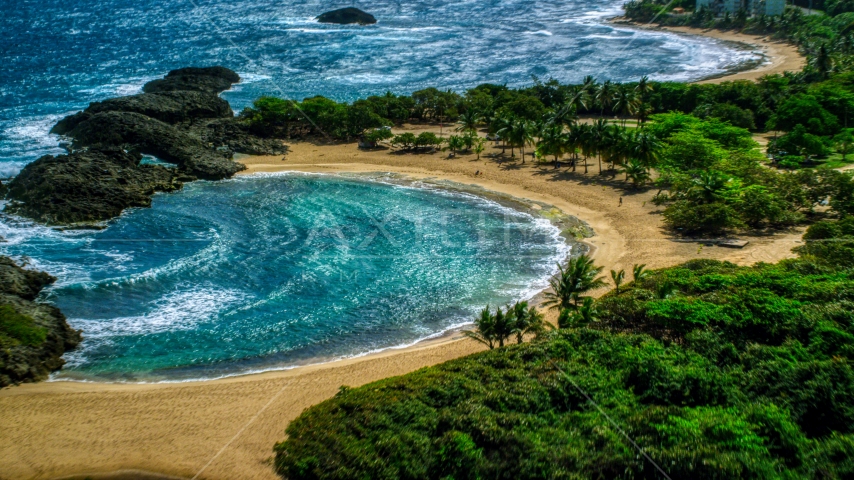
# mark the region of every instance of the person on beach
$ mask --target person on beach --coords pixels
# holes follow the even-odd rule
[[[622,206],[623,202],[623,198],[621,196],[619,199],[619,205],[617,206]]]

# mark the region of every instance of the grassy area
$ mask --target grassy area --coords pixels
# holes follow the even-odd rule
[[[6,348],[17,345],[32,346],[36,346],[42,344],[46,339],[47,331],[45,328],[37,326],[32,318],[18,313],[11,305],[0,305],[0,347]]]

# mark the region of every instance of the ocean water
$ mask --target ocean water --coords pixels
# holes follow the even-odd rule
[[[133,209],[101,231],[60,231],[6,220],[0,226],[0,232],[7,240],[3,253],[30,258],[33,266],[56,274],[60,279],[43,298],[57,305],[85,337],[82,347],[67,356],[68,364],[55,378],[121,381],[154,381],[208,378],[280,368],[359,354],[414,343],[470,321],[481,308],[528,297],[546,286],[546,279],[571,249],[548,221],[468,193],[387,178],[341,177],[291,173],[246,177],[220,182],[195,182],[178,193],[156,195],[152,209]]]
[[[485,304],[497,305],[528,297],[541,288],[569,248],[548,222],[466,193],[384,180],[289,174],[195,183],[176,193],[155,195],[153,208],[130,210],[101,231],[56,231],[9,216],[0,216],[0,253],[25,259],[60,278],[43,297],[61,308],[86,339],[57,378],[142,381],[206,378],[292,366],[408,344],[466,323]],[[347,2],[273,0],[0,0],[0,63],[0,178],[9,178],[40,155],[62,153],[49,129],[57,120],[97,100],[138,93],[143,84],[177,67],[220,64],[236,70],[244,81],[223,95],[237,112],[263,93],[298,99],[320,94],[343,101],[386,92],[407,93],[430,86],[462,90],[486,82],[523,86],[535,76],[576,83],[586,75],[623,82],[646,75],[659,80],[689,80],[718,74],[760,55],[711,39],[607,25],[606,19],[620,14],[623,0],[459,0]],[[326,10],[354,5],[374,14],[380,23],[366,27],[317,24],[312,18]]]
[[[27,162],[47,153],[60,153],[56,138],[47,134],[50,126],[63,116],[85,107],[90,102],[138,92],[144,83],[182,66],[222,64],[239,72],[245,81],[224,95],[237,111],[264,93],[299,99],[321,94],[341,101],[385,92],[408,93],[429,86],[462,90],[487,81],[515,86],[530,84],[532,76],[578,82],[586,75],[617,80],[635,80],[643,75],[660,80],[690,80],[721,73],[734,65],[759,58],[757,54],[715,40],[653,31],[638,31],[605,23],[606,19],[620,14],[624,0],[378,0],[371,2],[337,2],[314,0],[0,0],[0,61],[4,68],[0,80],[0,178],[13,175]],[[318,24],[312,18],[325,11],[346,6],[358,6],[379,18],[374,26],[343,26]]]

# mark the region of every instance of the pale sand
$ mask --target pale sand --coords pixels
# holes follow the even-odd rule
[[[135,469],[191,478],[209,463],[199,478],[234,479],[276,479],[270,464],[273,443],[283,439],[285,426],[307,407],[335,395],[341,385],[356,386],[439,363],[478,351],[482,347],[469,340],[456,341],[452,336],[401,350],[392,350],[371,356],[289,370],[198,383],[130,385],[62,382],[43,383],[0,389],[0,479],[44,478]],[[245,160],[251,173],[290,170],[321,172],[395,172],[418,178],[432,177],[467,184],[476,184],[491,190],[550,204],[589,223],[597,234],[589,240],[596,262],[609,270],[645,263],[651,268],[670,266],[693,258],[727,259],[743,265],[791,257],[790,249],[799,241],[799,232],[749,239],[751,243],[742,251],[673,241],[662,228],[661,217],[650,201],[656,190],[637,193],[617,189],[623,182],[599,180],[593,160],[589,176],[516,162],[499,167],[494,159],[464,155],[448,160],[446,154],[394,154],[384,150],[368,152],[358,150],[354,144],[323,146],[297,142],[284,162],[281,157],[256,157]],[[489,147],[489,156],[500,154],[500,148]],[[418,126],[409,129],[416,131],[439,128]],[[618,207],[619,196],[625,197],[623,207]]]
[[[690,27],[676,27],[643,25],[626,21],[621,18],[616,18],[613,23],[629,25],[633,28],[640,28],[656,30],[662,30],[686,34],[705,36],[721,40],[745,44],[755,48],[761,50],[766,59],[765,63],[752,69],[696,82],[701,84],[706,83],[720,83],[725,81],[742,80],[757,80],[763,76],[773,74],[781,74],[787,71],[801,71],[806,63],[805,57],[801,55],[796,46],[788,43],[772,39],[766,36],[745,34],[731,31],[724,31],[713,29],[702,29]]]

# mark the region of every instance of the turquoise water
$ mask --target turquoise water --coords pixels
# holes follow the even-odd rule
[[[33,258],[33,265],[61,278],[44,296],[63,310],[72,326],[84,330],[83,347],[65,357],[69,361],[57,378],[121,381],[152,381],[206,378],[279,368],[359,354],[419,341],[469,321],[485,304],[497,305],[528,297],[545,286],[545,280],[570,249],[549,222],[468,193],[395,180],[287,174],[188,184],[182,192],[156,195],[151,209],[134,209],[112,222],[105,231],[59,231],[6,221],[0,231],[8,241],[2,253]]]
[[[105,98],[138,93],[142,85],[172,69],[192,65],[222,64],[240,73],[245,82],[224,95],[237,112],[263,93],[300,99],[317,94],[348,101],[389,90],[403,95],[429,86],[462,90],[487,82],[517,86],[531,84],[532,75],[578,83],[586,74],[625,82],[646,75],[658,80],[689,80],[722,73],[734,64],[759,58],[757,54],[711,39],[609,25],[606,19],[620,14],[625,0],[378,0],[370,2],[343,2],[312,0],[0,0],[0,63],[4,68],[0,81],[0,178],[16,174],[23,165],[46,153],[59,153],[57,138],[46,133],[59,118]],[[346,6],[357,6],[376,15],[378,24],[364,27],[317,24],[312,18],[325,11]]]

